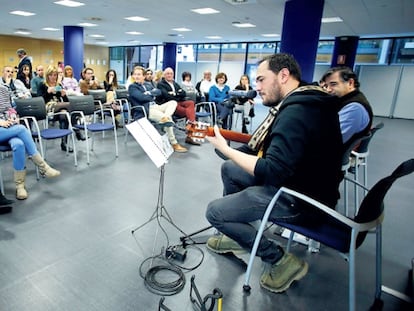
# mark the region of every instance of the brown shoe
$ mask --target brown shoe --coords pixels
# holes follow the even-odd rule
[[[186,140],[184,141],[187,143],[192,145],[201,146],[201,143],[200,143],[196,141],[191,137],[187,136]]]
[[[184,153],[188,151],[188,149],[184,147],[177,143],[175,144],[172,145],[172,146],[175,152],[182,153]]]

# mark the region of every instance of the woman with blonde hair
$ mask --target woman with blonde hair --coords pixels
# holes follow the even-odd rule
[[[64,68],[64,77],[61,83],[68,96],[74,95],[78,96],[81,95],[79,84],[76,78],[74,78],[73,73],[73,69],[70,65],[66,65]]]

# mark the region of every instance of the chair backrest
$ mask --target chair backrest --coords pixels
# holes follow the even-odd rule
[[[116,99],[128,99],[129,95],[128,90],[126,89],[116,89],[115,91],[116,95]]]
[[[378,218],[383,212],[384,208],[383,201],[388,191],[391,187],[394,182],[399,178],[411,174],[414,170],[414,159],[410,159],[402,163],[387,177],[383,178],[374,185],[368,192],[361,204],[355,219],[356,222],[361,223],[372,221]],[[358,236],[357,244],[361,243],[365,237],[367,232],[362,232]]]
[[[16,109],[16,110],[20,117],[24,117],[31,116],[35,118],[37,120],[44,120],[46,117],[46,106],[43,97],[33,97],[35,98],[19,99],[15,99]]]
[[[370,135],[369,139],[362,140],[360,144],[356,149],[355,151],[359,153],[364,153],[368,151],[368,147],[371,140],[374,135],[378,130],[383,128],[385,123],[381,122],[376,125],[370,130]]]
[[[106,91],[103,89],[98,89],[96,90],[88,90],[88,95],[91,95],[95,101],[100,101],[102,105],[103,104],[106,103],[107,99],[106,95]]]
[[[70,105],[70,109],[69,107],[70,112],[77,111],[81,111],[86,115],[91,115],[95,112],[95,108],[94,99],[91,95],[86,95],[84,96],[68,96],[69,101]]]

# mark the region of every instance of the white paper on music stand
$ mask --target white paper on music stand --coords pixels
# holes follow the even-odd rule
[[[145,118],[142,118],[127,125],[125,125],[134,138],[140,145],[153,162],[158,168],[164,164],[168,162],[169,156],[173,153],[173,149],[168,139],[167,134],[161,136],[151,123]]]

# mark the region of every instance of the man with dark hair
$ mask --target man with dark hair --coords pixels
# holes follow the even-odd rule
[[[360,85],[357,75],[348,67],[335,67],[330,69],[322,76],[321,81],[328,93],[340,97],[339,116],[341,130],[344,144],[352,141],[357,138],[368,134],[372,126],[373,112],[371,107],[368,101],[364,95],[359,89]]]
[[[319,86],[301,86],[301,75],[299,66],[294,58],[288,54],[276,54],[265,57],[259,64],[257,69],[256,86],[264,105],[270,107],[270,113],[253,135],[248,144],[238,149],[231,148],[215,126],[215,137],[206,137],[228,160],[223,163],[221,171],[224,190],[224,196],[209,203],[206,215],[208,220],[221,234],[208,238],[207,247],[217,253],[233,253],[245,250],[250,251],[253,245],[257,231],[251,222],[262,219],[267,206],[280,187],[285,186],[308,195],[334,208],[339,197],[338,189],[342,176],[341,172],[342,142],[337,111],[337,98],[326,93]],[[306,275],[308,268],[307,263],[290,253],[286,253],[282,248],[263,236],[259,244],[257,255],[271,267],[262,274],[260,281],[262,287],[273,292],[282,292],[289,288],[290,284]],[[291,222],[302,223],[322,221],[312,208],[294,202],[290,204],[280,204],[273,209],[269,219],[289,218]],[[324,162],[323,171],[315,164]],[[327,140],[330,147],[326,148]]]

